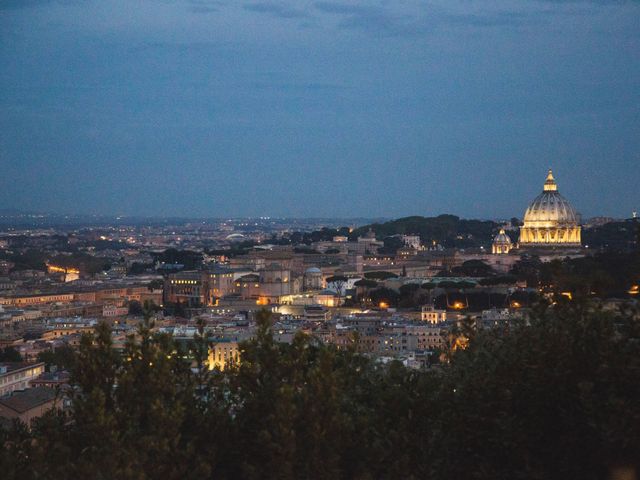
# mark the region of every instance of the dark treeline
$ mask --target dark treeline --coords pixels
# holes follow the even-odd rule
[[[394,254],[403,244],[401,240],[392,237],[396,235],[411,234],[419,235],[424,243],[430,244],[435,242],[447,247],[474,247],[489,243],[498,227],[497,223],[491,221],[471,220],[465,220],[453,215],[440,215],[436,217],[424,217],[418,216],[406,217],[382,223],[376,223],[363,226],[351,231],[348,227],[332,228],[324,228],[311,232],[295,232],[280,238],[273,237],[266,243],[281,244],[308,244],[321,241],[331,241],[334,236],[346,236],[352,241],[372,230],[379,240],[383,240],[385,244],[379,253],[388,254]]]
[[[589,296],[627,298],[629,289],[640,281],[640,251],[623,252],[615,251],[602,251],[589,256],[574,258],[556,259],[550,262],[543,262],[537,257],[524,257],[516,263],[510,273],[519,280],[526,281],[528,286],[536,288],[540,287],[557,291],[565,291],[570,292],[575,296]]]
[[[584,229],[582,237],[583,243],[594,249],[610,249],[626,251],[636,249],[640,247],[640,219],[635,218],[622,221],[610,222],[604,225],[589,229]]]
[[[528,325],[514,325],[504,330],[476,331],[467,322],[452,336],[463,335],[469,339],[467,350],[447,351],[451,363],[426,372],[408,370],[397,361],[383,366],[355,353],[320,345],[314,338],[299,334],[291,344],[277,344],[271,335],[269,314],[260,314],[257,338],[244,344],[241,363],[221,372],[190,368],[168,336],[151,334],[147,323],[140,328],[137,342],[129,341],[122,356],[113,349],[109,328],[101,324],[94,337],[85,337],[73,362],[73,411],[67,415],[50,414],[38,420],[30,431],[20,424],[1,434],[0,464],[2,478],[39,479],[364,479],[548,479],[561,478],[604,479],[637,467],[640,456],[640,326],[637,311],[610,313],[573,304],[553,308],[540,306]],[[195,363],[203,367],[207,352],[206,338],[197,338],[191,348]]]
[[[398,234],[414,234],[419,235],[424,243],[429,244],[434,241],[446,247],[455,247],[459,248],[474,247],[489,243],[498,228],[498,224],[492,221],[470,220],[461,219],[457,216],[444,214],[434,217],[428,217],[414,216],[402,218],[383,223],[379,223],[363,226],[353,231],[352,236],[356,237],[364,234],[371,228],[379,239]]]

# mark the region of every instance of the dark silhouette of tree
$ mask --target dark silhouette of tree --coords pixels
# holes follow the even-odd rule
[[[382,281],[393,278],[397,278],[399,276],[398,275],[391,272],[383,271],[374,271],[370,272],[365,272],[364,276],[366,277],[364,278]]]
[[[20,362],[23,360],[21,355],[18,350],[11,346],[8,346],[0,350],[0,362]]]
[[[46,350],[39,353],[37,359],[41,362],[45,362],[46,369],[50,370],[53,365],[59,370],[70,370],[74,368],[76,356],[74,349],[69,346],[62,346],[55,349]]]
[[[142,316],[144,312],[143,308],[140,302],[136,300],[133,300],[129,302],[129,315],[138,316]]]
[[[375,289],[370,292],[370,297],[374,305],[378,305],[383,303],[391,306],[396,307],[400,298],[399,293],[392,289],[384,287],[379,288]]]
[[[334,285],[336,289],[336,293],[338,297],[338,305],[340,305],[344,287],[348,280],[347,276],[339,275],[334,275],[326,278],[326,283]]]
[[[264,310],[257,315],[255,336],[240,345],[241,361],[222,371],[209,370],[207,362],[210,341],[204,323],[199,323],[196,338],[182,349],[169,337],[155,332],[150,309],[145,309],[145,319],[120,352],[116,350],[107,324],[98,325],[94,334],[83,337],[72,370],[71,408],[66,413],[51,411],[28,427],[18,422],[0,429],[0,466],[3,478],[199,479],[203,478],[362,479],[384,478],[447,479],[457,478],[496,479],[614,478],[617,471],[636,471],[640,450],[640,312],[634,307],[605,312],[587,298],[553,306],[538,304],[528,320],[480,330],[472,319],[464,319],[451,330],[444,364],[428,371],[409,370],[396,360],[383,365],[357,352],[362,345],[357,335],[345,350],[324,345],[312,336],[299,333],[289,345],[274,341],[272,316]]]

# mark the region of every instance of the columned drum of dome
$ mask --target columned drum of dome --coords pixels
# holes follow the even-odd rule
[[[557,186],[551,170],[549,170],[542,193],[535,198],[526,211],[523,221],[524,225],[520,227],[519,245],[523,247],[558,246],[575,247],[581,245],[581,228],[578,224],[578,216],[571,205],[558,191]]]

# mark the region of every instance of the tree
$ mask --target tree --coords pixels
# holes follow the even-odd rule
[[[66,345],[57,348],[40,352],[37,357],[39,362],[44,362],[47,370],[50,371],[52,366],[54,366],[60,370],[71,370],[75,367],[76,357],[76,353],[72,347]]]
[[[337,301],[338,307],[341,303],[341,298],[344,293],[343,289],[348,280],[347,276],[339,275],[332,275],[334,276],[327,277],[326,280],[327,285],[333,284],[338,297],[338,303]]]
[[[129,315],[138,316],[142,316],[144,312],[143,313],[143,308],[140,302],[136,300],[133,300],[129,302]]]
[[[398,278],[398,275],[395,274],[391,272],[383,271],[374,271],[370,272],[365,272],[364,276],[368,279],[372,279],[382,281],[393,278]]]
[[[383,254],[391,255],[395,255],[398,249],[404,247],[404,242],[400,236],[390,236],[384,238],[383,243],[383,247],[378,248],[378,253]]]
[[[515,275],[502,275],[498,276],[483,278],[478,281],[479,285],[486,286],[503,285],[508,284],[512,284],[516,283],[517,279]]]
[[[475,288],[476,284],[474,282],[466,281],[459,281],[461,282],[457,282],[457,288],[458,288],[462,290],[466,290],[470,289]]]
[[[339,349],[301,332],[289,343],[279,343],[273,337],[273,317],[266,310],[257,314],[255,336],[240,344],[241,362],[221,372],[206,367],[209,339],[203,322],[197,323],[198,333],[191,344],[180,349],[169,336],[155,333],[149,308],[136,333],[128,338],[123,352],[115,351],[108,325],[103,323],[82,339],[72,372],[71,407],[68,412],[50,411],[28,426],[17,422],[0,429],[0,465],[4,478],[66,478],[173,479],[198,478],[295,479],[450,478],[499,479],[615,478],[617,472],[634,470],[640,457],[640,384],[640,310],[630,305],[616,312],[606,312],[587,299],[554,305],[538,304],[527,320],[492,329],[476,329],[472,319],[462,320],[452,332],[446,363],[426,371],[407,369],[398,360],[382,364],[358,353],[367,344],[356,334],[348,347]]]
[[[510,272],[510,274],[515,275],[518,280],[526,281],[528,287],[538,288],[540,281],[540,276],[542,267],[542,263],[539,257],[535,256],[523,256],[520,260],[515,263]]]
[[[366,302],[366,297],[368,296],[368,292],[372,289],[378,287],[378,282],[368,279],[364,278],[355,282],[354,284],[355,288],[356,286],[358,299]]]
[[[1,350],[0,351],[0,362],[20,362],[23,360],[21,355],[18,350],[11,346],[8,346]]]
[[[462,478],[475,468],[477,478],[559,478],[565,475],[572,478],[606,478],[618,466],[632,466],[640,456],[640,447],[628,443],[632,438],[637,439],[640,426],[640,410],[635,399],[640,392],[635,377],[640,360],[640,325],[637,313],[611,314],[577,305],[554,309],[538,308],[528,324],[515,325],[508,330],[479,331],[466,350],[458,350],[453,356],[451,367],[446,369],[439,396],[445,406],[431,433],[443,441],[434,442],[431,453],[436,459],[432,478]]]
[[[433,290],[439,286],[436,282],[426,282],[421,285],[421,288],[427,291],[428,296],[426,302],[430,305],[434,304],[433,303]]]
[[[354,286],[358,287],[369,288],[374,288],[378,286],[378,282],[368,279],[364,278],[366,279],[361,279],[355,282],[354,281]]]
[[[452,268],[452,273],[458,276],[481,277],[489,276],[495,273],[492,267],[480,260],[467,260],[460,266]]]
[[[385,304],[389,306],[397,306],[400,296],[395,290],[388,288],[384,287],[380,287],[370,292],[370,296],[372,301],[374,305]]]
[[[459,289],[460,287],[460,282],[446,280],[438,283],[438,287],[441,288],[449,290],[455,289]]]
[[[147,287],[149,291],[158,290],[162,290],[164,287],[164,281],[161,279],[156,279],[148,283]]]
[[[400,286],[399,291],[399,297],[398,304],[400,307],[407,308],[414,307],[418,304],[424,303],[418,298],[418,293],[420,289],[420,284],[412,283],[408,283]]]

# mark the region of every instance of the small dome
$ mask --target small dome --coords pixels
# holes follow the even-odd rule
[[[506,233],[504,229],[500,229],[499,233],[496,235],[493,241],[494,244],[506,244],[510,245],[512,243],[510,238]]]
[[[307,269],[306,269],[305,273],[310,274],[320,274],[322,273],[320,269],[316,267],[311,267]]]

